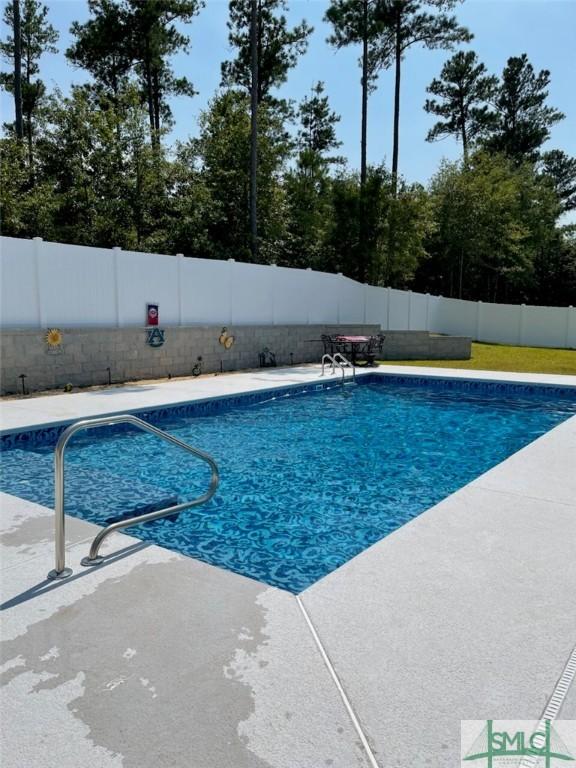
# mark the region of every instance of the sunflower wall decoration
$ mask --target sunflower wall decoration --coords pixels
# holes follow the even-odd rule
[[[61,330],[57,328],[47,329],[47,331],[44,338],[49,350],[54,350],[60,348],[62,343],[63,338]]]

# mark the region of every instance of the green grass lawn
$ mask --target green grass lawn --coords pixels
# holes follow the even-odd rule
[[[381,361],[381,365],[401,365],[480,370],[560,374],[576,375],[576,350],[570,350],[511,346],[480,343],[472,343],[472,355],[470,360],[441,360]]]

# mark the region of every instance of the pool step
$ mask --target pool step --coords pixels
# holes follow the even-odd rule
[[[133,478],[117,475],[105,469],[87,469],[68,463],[66,470],[66,513],[102,525],[171,506],[179,502],[177,495]],[[52,454],[41,454],[16,448],[2,453],[1,461],[2,491],[54,509],[54,468]]]

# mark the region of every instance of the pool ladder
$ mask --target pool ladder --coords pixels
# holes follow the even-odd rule
[[[208,502],[215,495],[219,482],[219,471],[215,460],[207,453],[191,446],[166,432],[133,415],[126,414],[113,416],[92,418],[79,421],[67,427],[61,435],[56,445],[54,461],[55,475],[55,568],[48,573],[48,579],[62,579],[71,575],[72,570],[66,567],[65,558],[65,506],[64,483],[64,466],[65,450],[71,437],[79,431],[125,423],[131,424],[141,430],[153,434],[170,443],[179,447],[208,464],[211,469],[211,478],[208,490],[201,496],[191,501],[182,503],[113,523],[102,529],[97,535],[92,543],[89,553],[81,562],[84,566],[100,565],[104,559],[98,554],[102,542],[114,531],[138,524],[160,519]]]
[[[324,354],[322,358],[322,369],[321,376],[325,376],[325,367],[327,360],[331,365],[331,373],[334,374],[337,366],[341,370],[342,376],[342,383],[344,386],[345,372],[345,368],[352,368],[352,379],[355,383],[356,379],[355,366],[344,355],[337,351],[334,355]]]

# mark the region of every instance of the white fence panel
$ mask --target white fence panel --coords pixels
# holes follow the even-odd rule
[[[576,349],[576,308],[570,306],[567,310],[567,328],[566,339],[565,346]]]
[[[408,330],[428,330],[428,312],[429,296],[421,293],[410,292],[409,298],[410,300],[410,313]]]
[[[40,242],[38,263],[40,287],[40,308],[44,326],[62,325],[72,327],[80,325],[91,326],[105,326],[116,325],[118,321],[117,313],[114,262],[114,253],[110,249],[96,248],[84,248],[72,245]],[[144,312],[140,310],[140,322],[142,325]]]
[[[117,271],[119,306],[119,322],[121,326],[141,326],[146,324],[146,303],[156,303],[160,304],[160,325],[177,325],[179,321],[178,290],[178,257],[128,251],[117,251]]]
[[[388,293],[386,289],[374,286],[367,286],[366,295],[366,323],[371,324],[379,324],[382,328],[386,327],[387,317],[387,307]]]
[[[261,265],[249,265],[251,269],[246,269],[243,263],[230,262],[232,269],[232,282],[231,301],[232,305],[231,322],[238,325],[257,324],[273,324],[271,271],[277,268]]]
[[[272,307],[274,324],[307,324],[310,310],[310,305],[314,298],[312,294],[312,275],[310,271],[279,267],[273,267],[273,288]]]
[[[36,243],[31,240],[24,240],[4,237],[1,241],[0,286],[0,323],[2,327],[38,327],[44,324],[40,319],[38,300],[38,282],[36,252]]]
[[[522,318],[521,343],[526,343],[527,339],[532,346],[552,347],[563,346],[568,343],[567,339],[569,327],[569,308],[543,307],[520,307]]]
[[[493,304],[487,304],[481,303],[477,340],[498,343],[510,344],[514,345],[519,343],[520,337],[520,329],[521,307],[517,305]]]
[[[181,304],[181,324],[227,324],[231,322],[232,263],[225,261],[202,259],[190,259],[179,256],[179,300]],[[163,320],[163,307],[160,307],[161,315],[161,323]]]
[[[465,335],[476,339],[477,327],[477,302],[471,302],[463,300],[453,299],[441,297],[440,300],[436,317],[436,330],[440,333],[444,333],[454,335]]]
[[[309,282],[309,306],[308,321],[311,323],[323,324],[324,323],[334,324],[338,322],[338,282],[340,278],[338,275],[322,273],[310,270],[306,270],[307,277]]]
[[[338,310],[337,321],[341,323],[352,324],[356,323],[360,324],[364,322],[365,300],[365,286],[362,284],[343,276],[339,276],[338,287]]]
[[[394,289],[389,289],[388,330],[404,330],[408,329],[409,323],[409,298],[407,292],[401,291]]]
[[[439,324],[439,317],[442,301],[442,297],[431,295],[430,294],[428,304],[428,330],[432,332],[438,332]]]

